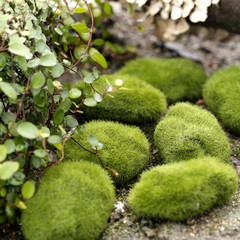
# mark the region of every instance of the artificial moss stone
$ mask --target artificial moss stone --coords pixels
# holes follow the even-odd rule
[[[162,158],[165,163],[176,162],[193,158],[208,156],[217,157],[222,161],[228,163],[230,162],[231,150],[226,136],[214,115],[198,106],[193,105],[189,103],[177,103],[176,105],[170,108],[170,109],[162,121],[160,121],[155,130],[154,135],[154,142]]]
[[[135,76],[144,81],[148,82],[153,86],[161,90],[166,96],[169,104],[185,100],[192,102],[197,100],[201,97],[202,87],[206,80],[207,76],[203,68],[198,64],[189,59],[181,58],[167,58],[163,59],[157,58],[138,58],[140,59],[128,61],[125,66],[118,72],[121,74],[127,74]]]
[[[84,112],[84,116],[88,119],[94,119],[111,120],[118,121],[126,123],[135,124],[141,124],[143,123],[157,121],[166,109],[167,104],[164,94],[150,85],[146,83],[141,81],[133,76],[125,76],[117,74],[100,77],[100,79],[93,83],[95,89],[102,93],[103,92],[101,84],[106,85],[106,77],[110,83],[115,87],[115,80],[120,79],[124,82],[123,83],[122,88],[128,88],[124,90],[120,90],[116,92],[110,93],[113,97],[109,96],[104,97],[103,101],[95,107],[87,107],[83,108]],[[72,86],[82,90],[86,84],[81,81]]]
[[[158,166],[142,174],[140,180],[130,192],[128,199],[128,201],[133,210],[138,217],[164,219],[176,221],[186,220],[200,214],[216,205],[225,203],[237,189],[238,183],[238,178],[234,169],[229,165],[222,163],[217,159],[207,157],[197,159],[193,159],[187,162],[182,162]]]
[[[86,130],[82,133],[73,135],[73,137],[85,147],[91,150],[91,146],[87,139],[90,134],[94,135],[98,138],[99,142],[104,144],[103,149],[98,152],[102,160],[106,166],[117,171],[119,174],[118,178],[112,177],[117,185],[122,185],[126,183],[140,172],[143,170],[149,159],[149,143],[145,136],[139,128],[135,126],[129,126],[118,123],[99,121],[93,121],[84,125]],[[82,149],[74,141],[70,139],[65,143],[65,156],[64,161],[70,160],[71,161],[78,161],[85,160],[100,164],[98,157]]]
[[[97,239],[106,226],[109,217],[114,203],[114,188],[111,180],[106,172],[99,165],[84,161],[79,162],[67,162],[50,169],[44,176],[40,183],[38,190],[35,196],[27,202],[27,209],[23,212],[21,221],[22,223],[22,230],[27,240],[88,240]]]
[[[203,96],[206,103],[219,118],[226,127],[233,132],[239,135],[240,133],[240,66],[232,66],[225,69],[217,71],[212,75],[206,83],[203,89]]]

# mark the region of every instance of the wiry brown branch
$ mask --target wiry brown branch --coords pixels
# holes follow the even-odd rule
[[[9,127],[2,140],[1,143],[2,145],[5,142],[10,131],[14,126],[21,111],[22,106],[24,109],[23,104],[23,103],[25,96],[29,89],[30,80],[32,76],[35,73],[33,72],[28,78],[27,85],[25,90],[21,98],[19,105],[19,107],[15,116],[15,118],[13,122],[10,127]]]
[[[86,54],[89,49],[91,44],[93,31],[94,25],[94,19],[92,11],[89,5],[86,0],[83,0],[84,2],[87,6],[90,14],[91,20],[90,36],[89,40],[87,44],[87,47],[82,56],[75,64],[66,70],[63,74],[63,75],[70,71],[71,70],[75,67],[85,58]]]
[[[16,157],[12,159],[8,160],[10,159],[4,160],[7,161],[15,161],[22,157],[27,155],[31,155],[33,152],[34,151],[30,151],[26,153],[21,153]]]
[[[93,154],[98,157],[99,160],[103,168],[104,168],[110,171],[115,177],[119,177],[119,173],[117,171],[106,166],[104,164],[100,156],[97,151],[95,152],[90,150],[86,148],[80,143],[75,139],[72,137],[69,138],[71,139],[76,143],[82,148],[86,151],[90,152],[89,153]]]
[[[61,158],[53,163],[53,164],[48,167],[43,171],[41,172],[40,177],[44,175],[47,170],[55,166],[61,162],[63,160],[64,156],[64,148],[65,142],[70,138],[68,137],[67,137],[63,139],[61,153]]]

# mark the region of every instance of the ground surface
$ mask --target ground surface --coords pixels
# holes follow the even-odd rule
[[[134,184],[132,183],[128,188],[118,189],[115,207],[114,213],[113,211],[110,222],[103,235],[103,240],[127,239],[125,240],[146,239],[173,240],[182,240],[197,239],[202,240],[209,239],[213,240],[226,239],[240,239],[240,191],[237,192],[226,205],[212,209],[203,216],[198,217],[191,219],[184,223],[178,223],[162,221],[153,221],[145,219],[136,219],[127,202],[127,197],[129,189]],[[231,159],[233,164],[237,171],[239,178],[240,176],[240,138],[227,133],[232,149],[232,155]],[[158,156],[157,150],[154,148],[152,136],[154,129],[154,125],[150,125],[141,127],[150,141],[152,154],[149,165],[152,166],[157,164],[155,163],[161,161]]]
[[[110,222],[102,237],[104,240],[127,239],[125,240],[146,239],[173,240],[182,240],[197,239],[201,240],[210,239],[212,240],[227,239],[235,240],[240,239],[240,189],[226,205],[212,209],[203,216],[188,220],[186,223],[162,222],[160,221],[156,222],[144,219],[137,219],[129,207],[126,201],[129,189],[134,183],[127,188],[119,189],[117,195],[115,209],[112,214]],[[128,44],[136,46],[136,55],[140,57],[188,57],[200,63],[206,70],[209,76],[218,69],[233,65],[240,65],[240,36],[225,35],[220,31],[207,30],[198,27],[193,30],[195,33],[199,30],[201,34],[195,34],[185,35],[174,42],[168,43],[163,43],[156,38],[152,33],[152,29],[143,33],[134,31],[134,29],[125,26],[132,25],[133,21],[130,19],[125,19],[121,16],[112,29],[112,33],[125,40]],[[232,155],[231,159],[240,179],[240,138],[229,133],[225,130],[230,142],[232,150]],[[153,125],[143,126],[142,128],[151,143],[152,149],[152,156],[149,166],[154,165],[159,160],[157,152],[153,144],[153,139],[154,123]],[[199,35],[203,36],[204,32],[204,39],[200,38]],[[113,65],[113,71],[115,70]]]
[[[240,191],[238,191],[226,205],[221,207],[217,207],[208,212],[203,216],[189,220],[185,223],[162,222],[160,221],[156,222],[144,219],[136,219],[133,213],[130,209],[126,201],[129,190],[137,179],[135,179],[128,187],[117,190],[116,204],[108,225],[101,238],[105,240],[127,240],[148,239],[171,240],[187,240],[195,239],[203,240],[208,239],[215,240],[228,239],[235,240],[240,239]],[[111,31],[116,37],[130,45],[136,46],[136,53],[130,57],[140,56],[141,57],[175,57],[179,56],[188,57],[197,61],[203,65],[209,75],[217,69],[233,65],[240,65],[240,36],[234,36],[229,42],[219,41],[219,35],[214,36],[211,32],[212,40],[208,39],[204,40],[195,35],[186,35],[174,42],[164,44],[155,37],[152,33],[152,29],[144,33],[135,31],[135,27],[130,27],[133,21],[125,19],[121,16],[116,22]],[[226,130],[232,149],[232,162],[237,171],[240,179],[240,138],[230,134]],[[5,225],[0,227],[0,239],[13,239],[20,240],[24,239],[20,231],[20,226],[13,226]],[[148,167],[155,165],[160,160],[156,149],[154,149],[153,140],[153,133],[155,124],[150,124],[141,127],[150,141],[152,154]],[[113,72],[123,65],[128,58],[124,58],[116,56],[116,58],[111,58],[111,63],[108,72]]]

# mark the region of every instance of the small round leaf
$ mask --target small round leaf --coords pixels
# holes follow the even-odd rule
[[[7,150],[8,155],[9,154],[13,152],[14,152],[15,148],[15,144],[14,140],[10,139],[7,139],[4,144]]]
[[[46,151],[45,153],[44,149],[37,149],[35,150],[34,151],[34,155],[40,158],[44,158],[46,155]]]
[[[31,83],[30,84],[34,89],[38,89],[42,87],[45,83],[46,80],[44,75],[40,72],[36,72],[38,73],[35,73],[31,79]]]
[[[37,134],[38,129],[35,125],[30,122],[22,122],[18,125],[17,130],[18,134],[28,139],[33,139],[37,137],[36,132]]]
[[[30,58],[31,55],[32,57],[32,55],[29,48],[27,47],[22,43],[13,43],[11,44],[10,44],[8,49],[11,53],[21,56],[28,58]]]
[[[30,198],[34,195],[35,189],[35,184],[33,182],[29,181],[28,181],[24,183],[22,189],[22,195],[25,199],[29,199]]]
[[[93,74],[89,74],[84,77],[84,82],[90,84],[94,82],[95,80],[95,78]]]
[[[27,67],[30,68],[36,68],[40,63],[40,59],[38,58],[36,58],[32,60],[27,63]]]
[[[57,135],[53,135],[48,138],[48,142],[52,144],[60,143],[61,142],[61,138]]]
[[[77,120],[72,117],[69,117],[67,120],[67,125],[72,128],[77,127],[79,124]]]
[[[100,94],[95,92],[94,95],[94,99],[98,102],[102,102],[103,99],[101,95]]]
[[[51,54],[45,54],[47,55],[43,55],[40,59],[40,65],[45,66],[53,66],[57,64],[57,60],[55,55]]]
[[[80,90],[76,88],[72,88],[69,92],[69,98],[71,99],[75,99],[80,97],[82,93],[81,90]]]
[[[92,134],[91,133],[88,137],[88,142],[93,146],[98,146],[99,142],[100,141],[96,138],[98,137],[96,137]]]
[[[33,167],[37,169],[40,168],[41,164],[42,166],[42,162],[41,158],[37,157],[38,156],[34,156],[31,158],[31,162],[33,166]]]
[[[15,90],[11,85],[12,84],[10,84],[6,82],[0,82],[0,87],[1,89],[4,93],[5,94],[10,98],[15,99],[17,98],[17,94]]]
[[[40,39],[42,40],[38,40],[36,43],[36,49],[39,53],[43,53],[44,51],[47,47],[47,46],[44,40]]]
[[[58,63],[52,67],[52,69],[51,73],[54,79],[55,78],[59,78],[64,72],[64,67],[60,64]]]
[[[93,107],[97,105],[97,103],[95,99],[93,98],[86,98],[84,101],[84,103],[86,106]]]
[[[58,109],[55,113],[53,117],[53,122],[56,126],[57,125],[61,124],[64,118],[65,113],[63,109]]]
[[[6,159],[7,155],[7,149],[5,145],[0,145],[0,162],[1,162]]]
[[[10,179],[19,168],[19,163],[17,162],[8,161],[4,162],[4,163],[0,165],[0,179],[2,180],[6,180]]]

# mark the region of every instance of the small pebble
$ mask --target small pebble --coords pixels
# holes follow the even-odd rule
[[[141,222],[142,225],[146,225],[148,222],[146,219],[142,219]]]
[[[147,237],[152,238],[156,236],[156,235],[155,231],[147,227],[143,227],[142,229],[144,233],[145,233]]]

